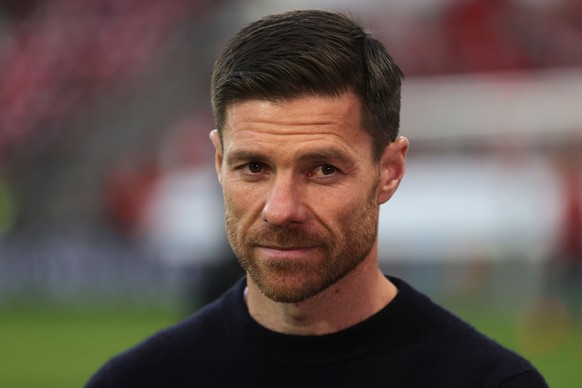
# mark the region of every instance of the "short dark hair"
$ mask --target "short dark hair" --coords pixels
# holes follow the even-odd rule
[[[211,101],[216,126],[221,136],[225,121],[226,110],[230,104],[251,99],[262,99],[270,101],[284,101],[308,95],[319,96],[338,96],[346,92],[353,92],[362,99],[362,124],[373,140],[373,159],[379,160],[386,146],[397,138],[399,128],[401,80],[404,76],[383,45],[346,14],[317,10],[297,10],[264,17],[243,27],[226,45],[214,65],[211,86]]]

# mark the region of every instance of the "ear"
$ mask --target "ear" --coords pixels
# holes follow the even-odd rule
[[[215,167],[218,178],[218,181],[222,184],[221,174],[222,170],[223,157],[222,150],[222,145],[219,132],[215,129],[210,132],[209,136],[215,148]]]
[[[380,179],[377,191],[377,199],[378,205],[385,203],[392,197],[399,185],[404,175],[405,169],[405,161],[409,143],[405,137],[398,137],[395,141],[389,144],[386,148],[381,158],[380,165]]]

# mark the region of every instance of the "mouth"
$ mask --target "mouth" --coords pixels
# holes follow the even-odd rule
[[[313,247],[303,246],[285,246],[267,245],[260,245],[257,247],[261,248],[275,250],[287,251],[290,250],[296,250],[309,249]]]
[[[304,258],[312,253],[315,247],[309,246],[273,246],[261,245],[256,248],[265,256],[272,259],[286,260],[295,259],[299,259]]]

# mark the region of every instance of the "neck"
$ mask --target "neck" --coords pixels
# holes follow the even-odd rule
[[[273,331],[287,334],[300,335],[319,335],[337,332],[352,326],[368,318],[379,311],[389,303],[397,293],[397,289],[380,271],[375,260],[365,260],[353,271],[338,282],[321,293],[305,301],[297,303],[279,303],[268,298],[260,292],[249,276],[247,276],[248,292],[245,296],[250,315],[261,325]]]

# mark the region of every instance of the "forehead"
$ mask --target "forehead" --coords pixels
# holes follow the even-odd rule
[[[295,144],[302,144],[306,145],[316,142],[320,144],[333,144],[350,148],[361,146],[371,149],[371,138],[361,125],[361,101],[355,94],[347,93],[337,97],[306,96],[286,101],[249,100],[235,103],[229,106],[227,110],[225,126],[223,130],[223,139],[225,152],[230,148],[237,148],[244,145],[249,146],[254,143],[258,145],[270,144],[284,146]]]

